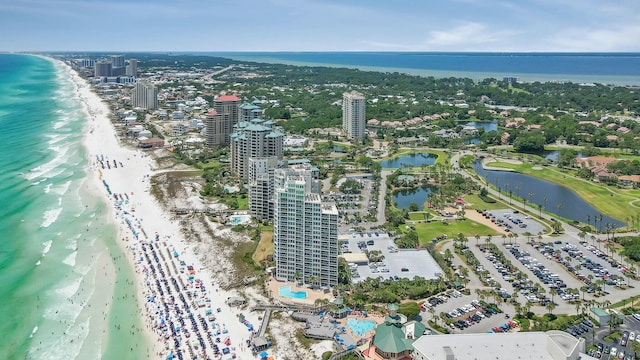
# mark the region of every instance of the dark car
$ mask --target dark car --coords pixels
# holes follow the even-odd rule
[[[400,269],[402,270],[400,271],[404,272],[408,272],[409,270],[409,269],[404,267]]]

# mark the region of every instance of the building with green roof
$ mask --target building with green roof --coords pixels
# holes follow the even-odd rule
[[[369,354],[372,350],[377,355],[385,359],[398,359],[409,358],[413,349],[413,342],[423,334],[426,328],[425,325],[417,321],[406,321],[405,317],[397,313],[399,306],[395,304],[390,304],[387,307],[388,313],[383,324],[377,326],[375,334],[373,338],[372,345],[367,351]]]
[[[278,159],[282,159],[283,153],[283,142],[284,134],[274,130],[271,124],[266,125],[266,120],[259,118],[255,118],[248,121],[240,121],[234,127],[234,132],[230,135],[231,161],[231,168],[233,172],[246,179],[249,179],[249,159],[254,158],[263,158],[274,157]]]

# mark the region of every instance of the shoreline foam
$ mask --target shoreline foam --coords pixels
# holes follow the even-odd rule
[[[88,116],[85,132],[84,144],[89,163],[87,173],[88,187],[107,204],[108,218],[116,224],[118,230],[116,243],[126,255],[127,261],[134,274],[138,307],[140,311],[143,335],[153,353],[147,356],[151,358],[166,358],[168,353],[154,328],[158,316],[150,311],[151,307],[147,299],[154,291],[154,284],[149,283],[150,277],[145,278],[146,265],[138,260],[143,253],[142,248],[147,244],[151,243],[158,248],[160,254],[175,250],[180,252],[180,259],[197,269],[197,276],[206,286],[214,308],[220,308],[222,312],[216,313],[216,325],[228,329],[224,336],[230,337],[233,349],[238,359],[251,359],[255,358],[246,347],[244,340],[249,338],[250,334],[244,324],[240,323],[237,318],[237,310],[226,305],[224,300],[236,294],[220,288],[213,280],[212,274],[205,270],[196,256],[192,252],[193,247],[185,241],[178,224],[150,193],[149,179],[156,173],[154,160],[139,149],[131,149],[121,145],[110,119],[110,110],[100,97],[94,93],[90,85],[66,64],[61,62],[76,86],[77,95],[83,103]],[[128,197],[127,203],[118,205],[114,199],[107,195],[103,180],[108,184],[113,193],[124,194]],[[122,165],[103,171],[96,160],[98,156],[103,156],[110,161],[116,161]],[[186,280],[186,276],[174,272],[177,259],[171,258],[164,262],[164,267],[176,277]],[[132,227],[146,234],[139,239],[135,238],[126,219],[133,223]],[[245,315],[258,325],[256,313]],[[102,347],[109,343],[102,337]],[[113,302],[108,308],[113,309]],[[193,339],[185,340],[190,343]],[[174,263],[172,267],[167,263]],[[184,353],[186,359],[189,354]]]

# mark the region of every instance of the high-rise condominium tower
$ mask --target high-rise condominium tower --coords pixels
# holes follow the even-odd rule
[[[321,198],[317,181],[312,179],[312,172],[307,164],[301,164],[297,166],[275,170],[274,179],[274,256],[276,263],[276,279],[283,281],[300,281],[305,284],[330,287],[336,285],[338,281],[338,211],[334,205],[323,204]]]
[[[154,110],[158,109],[158,89],[152,84],[148,82],[137,82],[132,90],[131,94],[131,98],[132,106],[149,110]]]
[[[343,93],[343,130],[345,131],[349,138],[360,142],[364,140],[365,134],[365,97],[358,92],[353,91]]]

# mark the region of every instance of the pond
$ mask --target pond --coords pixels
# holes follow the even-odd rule
[[[558,161],[558,157],[560,153],[560,150],[546,150],[540,155],[542,156],[546,159],[556,162]],[[582,153],[577,153],[576,157],[583,157]]]
[[[605,229],[605,224],[608,223],[612,224],[616,227],[625,227],[625,223],[602,214],[569,188],[543,180],[530,176],[514,172],[489,170],[483,169],[480,161],[476,160],[473,164],[473,169],[490,183],[499,188],[504,192],[512,191],[513,197],[527,198],[527,207],[532,207],[537,210],[540,203],[544,210],[557,214],[562,217],[586,223],[591,219],[591,224],[594,224],[593,219],[598,218],[598,228]],[[599,220],[602,215],[602,221]]]
[[[481,129],[480,128],[484,129],[484,132],[495,131],[499,130],[498,129],[498,120],[493,119],[495,120],[489,121],[462,121],[456,122],[456,125],[467,126],[471,126],[477,129]]]
[[[460,121],[456,122],[456,125],[467,126],[471,126],[477,129],[482,129],[486,132],[493,131],[498,131],[498,120],[495,119],[491,121]],[[479,144],[481,140],[477,137],[465,140],[465,143],[470,144]]]
[[[397,204],[396,207],[399,209],[409,209],[411,204],[412,203],[416,203],[419,210],[423,210],[424,204],[427,200],[429,196],[437,191],[437,187],[433,186],[422,186],[411,189],[401,190],[394,192],[393,197],[393,202]]]
[[[382,168],[393,168],[416,167],[420,167],[423,165],[434,165],[438,156],[435,154],[420,152],[417,153],[407,154],[387,160],[381,161],[380,164]]]

